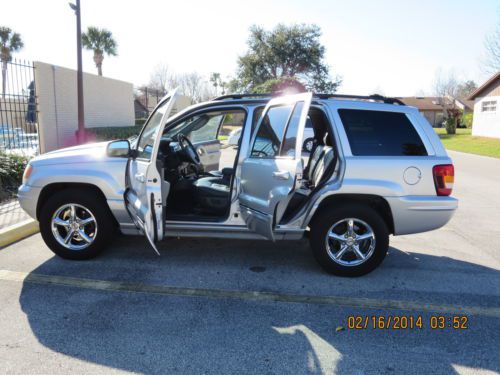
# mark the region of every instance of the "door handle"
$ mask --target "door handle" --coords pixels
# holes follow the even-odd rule
[[[276,179],[288,180],[290,177],[290,173],[287,171],[276,171],[274,172],[273,173],[273,177],[278,178]]]
[[[138,174],[134,174],[136,175],[134,176],[136,180],[142,183],[146,182],[145,181],[145,177],[144,174],[140,173],[136,173]]]
[[[198,148],[198,153],[201,157],[205,152],[206,151],[202,148]]]

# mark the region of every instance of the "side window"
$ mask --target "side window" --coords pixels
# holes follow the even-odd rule
[[[295,156],[295,152],[299,125],[300,121],[300,117],[304,106],[304,102],[298,102],[294,109],[287,128],[283,142],[283,145],[280,154],[282,156]]]
[[[259,107],[254,110],[252,121],[251,134],[254,132],[261,115],[265,107]]]
[[[218,130],[224,115],[220,114],[212,116],[209,114],[207,115],[203,115],[198,119],[194,120],[200,122],[200,127],[192,130],[187,134],[186,134],[190,141],[193,143],[208,141],[216,139]]]
[[[154,144],[157,137],[162,118],[166,110],[168,99],[155,111],[144,128],[137,143],[137,158],[143,159],[150,160]]]
[[[281,143],[285,129],[287,123],[293,108],[293,105],[285,105],[279,106],[271,107],[265,115],[258,130],[252,149],[251,154],[252,157],[268,158],[277,156],[280,149]]]
[[[365,110],[339,109],[338,112],[347,135],[353,156],[421,156],[428,155],[425,147],[417,132],[407,116],[403,113]]]
[[[245,111],[238,109],[232,110],[219,110],[193,115],[179,122],[164,132],[163,137],[171,138],[180,133],[184,135],[193,143],[217,140],[221,135],[227,137],[230,131],[243,126],[246,116]]]

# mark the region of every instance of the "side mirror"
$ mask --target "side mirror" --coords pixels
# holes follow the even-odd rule
[[[130,144],[128,140],[116,140],[118,141],[113,141],[108,144],[107,147],[106,152],[107,156],[114,157],[129,157],[131,153],[131,151]]]

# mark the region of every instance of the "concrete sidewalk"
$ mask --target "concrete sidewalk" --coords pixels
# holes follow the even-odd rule
[[[14,199],[7,202],[0,204],[0,230],[12,225],[14,225],[27,220],[30,219],[29,215],[21,208],[17,199]]]

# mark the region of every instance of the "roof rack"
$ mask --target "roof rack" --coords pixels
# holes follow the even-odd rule
[[[370,95],[366,96],[358,95],[334,94],[323,94],[314,94],[314,96],[323,99],[335,98],[340,99],[350,99],[367,100],[380,101],[387,104],[393,104],[404,105],[406,104],[397,98],[387,97],[377,94]]]
[[[231,99],[255,98],[263,98],[277,96],[281,94],[282,93],[278,92],[273,94],[271,93],[252,93],[234,94],[230,94],[219,96],[213,99],[214,101],[218,100]]]
[[[367,100],[380,101],[387,104],[392,104],[405,105],[405,103],[400,100],[396,98],[387,97],[377,94],[366,96],[358,95],[336,94],[318,93],[314,93],[313,97],[321,99],[328,99],[332,98],[341,99],[348,99]],[[249,93],[237,94],[233,94],[223,95],[215,98],[214,101],[228,99],[260,98],[273,97],[281,95],[280,91],[275,93],[262,93],[256,94]]]

